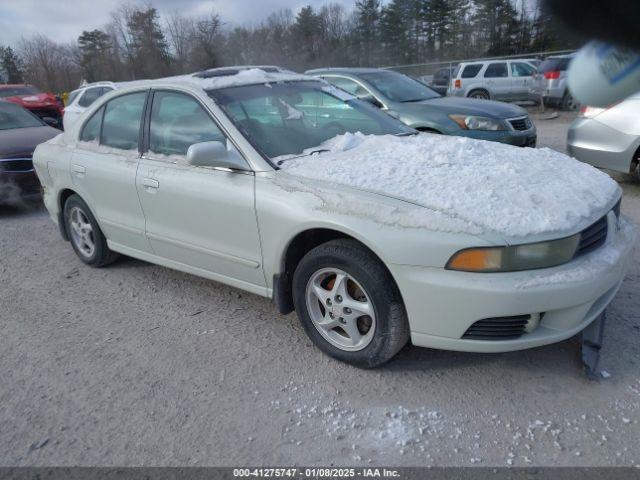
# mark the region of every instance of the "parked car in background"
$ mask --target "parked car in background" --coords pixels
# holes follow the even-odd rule
[[[533,81],[533,91],[536,96],[541,99],[545,105],[559,107],[565,110],[575,110],[579,108],[579,104],[573,97],[568,87],[568,80],[567,73],[568,67],[574,55],[570,55],[552,56],[547,58],[539,65],[538,72]]]
[[[549,149],[515,149],[510,146],[470,139],[421,134],[372,106],[313,77],[252,69],[205,77],[193,75],[157,80],[120,90],[96,101],[64,135],[37,147],[33,160],[44,187],[45,206],[83,263],[104,267],[119,253],[219,281],[272,299],[282,313],[296,311],[304,329],[315,345],[331,357],[362,367],[376,367],[393,357],[410,339],[415,346],[478,352],[502,352],[541,346],[570,338],[594,322],[613,299],[623,279],[633,243],[633,229],[619,213],[620,187],[604,174]],[[259,328],[272,328],[266,321]]]
[[[460,64],[453,74],[448,94],[457,97],[468,97],[478,99],[508,101],[539,101],[539,97],[531,91],[532,83],[537,69],[526,61],[518,60],[491,60],[476,62],[464,62]]]
[[[567,150],[570,155],[582,161],[597,167],[633,174],[640,182],[640,92],[619,103],[607,108],[582,107],[578,116],[570,126],[567,138]]]
[[[51,93],[46,93],[31,85],[21,84],[0,85],[0,99],[17,104],[32,112],[48,124],[57,128],[62,128],[62,119],[64,111],[64,107],[62,103],[56,96]]]
[[[536,128],[525,110],[517,106],[501,102],[483,101],[475,99],[443,97],[429,87],[414,79],[394,71],[370,68],[331,68],[311,70],[306,73],[323,79],[347,92],[380,108],[415,129],[437,133],[470,137],[522,146],[536,146]]]
[[[20,106],[10,102],[0,101],[0,204],[13,203],[19,202],[25,199],[37,198],[40,194],[40,184],[35,174],[32,162],[32,155],[37,145],[58,135],[60,131],[49,126],[36,116]]]
[[[451,82],[451,78],[453,73],[457,67],[456,65],[453,65],[437,70],[433,76],[432,80],[426,84],[441,95],[445,96]]]
[[[116,84],[112,82],[99,82],[84,85],[70,93],[66,104],[63,119],[64,129],[69,128],[86,109],[95,101],[103,95],[117,88]]]

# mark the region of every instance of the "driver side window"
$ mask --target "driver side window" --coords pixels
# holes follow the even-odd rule
[[[210,141],[225,141],[225,136],[199,102],[192,97],[184,93],[169,91],[156,91],[154,95],[150,121],[149,150],[155,154],[166,155],[178,155],[185,156],[189,147],[193,144]]]
[[[371,94],[366,89],[356,82],[352,80],[346,78],[338,77],[325,77],[325,81],[326,80],[333,85],[357,97],[365,96]]]

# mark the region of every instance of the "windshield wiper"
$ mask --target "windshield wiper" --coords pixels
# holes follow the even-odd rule
[[[421,101],[428,100],[428,98],[419,98],[415,99],[404,100],[400,103],[410,103],[417,102]]]
[[[298,158],[299,158],[312,155],[318,153],[328,152],[331,150],[327,149],[316,149],[307,153],[284,159],[278,161],[277,164],[279,166],[283,164],[284,162]]]
[[[409,136],[413,136],[418,134],[420,132],[416,130],[417,131],[407,132],[403,132],[395,134],[394,136],[400,137]]]

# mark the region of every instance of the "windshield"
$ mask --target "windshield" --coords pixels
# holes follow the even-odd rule
[[[17,96],[33,95],[35,94],[42,93],[38,89],[32,86],[20,86],[16,87],[12,87],[0,88],[0,98],[4,98],[8,97]]]
[[[18,105],[6,102],[0,102],[0,130],[4,130],[21,128],[42,126],[43,124],[39,119]]]
[[[379,135],[386,134],[405,134],[414,132],[414,130],[366,103],[322,82],[308,81],[263,84],[233,87],[211,90],[207,92],[226,113],[252,144],[268,158],[300,154],[305,150],[318,146],[327,140],[347,132]]]
[[[440,95],[423,84],[407,76],[391,71],[381,71],[361,74],[358,76],[366,81],[391,101],[398,102],[414,102],[436,98]]]

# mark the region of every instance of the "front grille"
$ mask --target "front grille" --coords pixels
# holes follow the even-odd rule
[[[520,337],[524,333],[531,316],[527,315],[523,315],[491,318],[484,319],[477,321],[471,325],[463,335],[462,339],[489,340],[506,340]]]
[[[522,118],[512,119],[509,122],[515,130],[522,131],[527,130],[532,127],[530,126],[532,125],[530,120],[527,116]]]
[[[28,172],[33,170],[33,164],[31,158],[21,158],[19,159],[0,160],[0,172]]]
[[[606,241],[608,230],[607,216],[605,216],[581,232],[580,241],[574,258],[588,253],[602,246]]]

